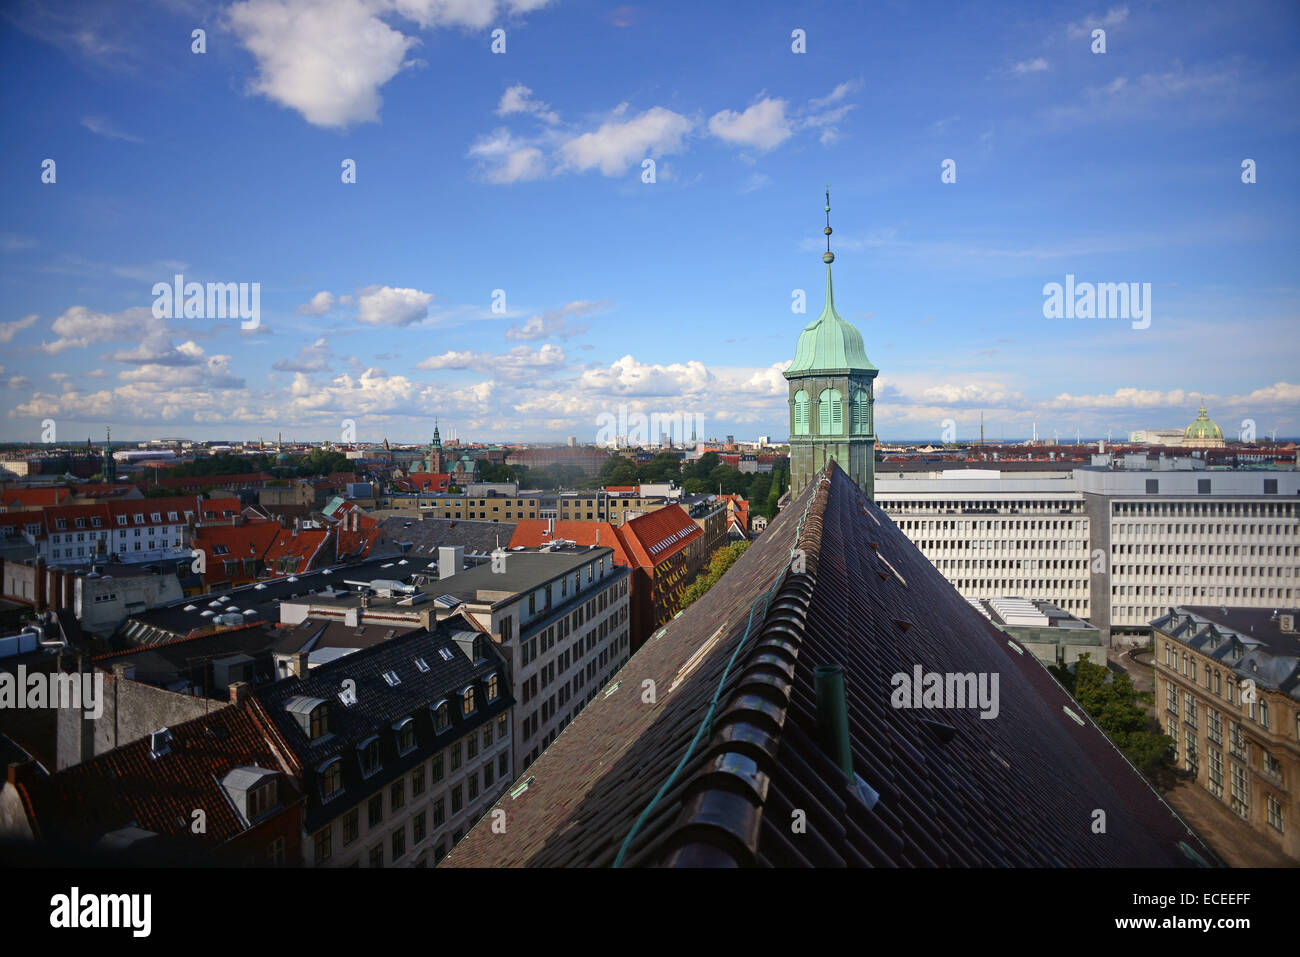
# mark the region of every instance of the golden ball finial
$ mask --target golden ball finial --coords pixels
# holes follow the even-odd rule
[[[829,265],[829,264],[833,263],[835,257],[834,256],[833,252],[828,251],[822,257],[824,262]]]

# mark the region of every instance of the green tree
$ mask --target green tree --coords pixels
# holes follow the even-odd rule
[[[706,593],[740,557],[748,547],[750,543],[746,541],[738,541],[721,547],[713,552],[708,565],[686,589],[681,607],[684,609]]]
[[[1085,653],[1072,669],[1064,666],[1050,666],[1049,670],[1137,769],[1161,789],[1172,787],[1180,777],[1175,762],[1174,742],[1149,715],[1148,709],[1152,696],[1134,688],[1130,677],[1126,671],[1112,671],[1105,666],[1093,664]]]

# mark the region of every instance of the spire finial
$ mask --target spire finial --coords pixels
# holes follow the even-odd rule
[[[827,224],[824,231],[826,236],[827,246],[827,250],[823,257],[823,261],[829,266],[834,260],[834,255],[830,249],[830,238],[832,231],[829,221],[830,204],[829,195],[829,183],[826,186],[826,205],[825,207]]]

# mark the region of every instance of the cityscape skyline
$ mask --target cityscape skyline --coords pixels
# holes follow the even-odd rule
[[[1249,418],[1259,436],[1300,434],[1300,385],[1293,381],[1297,185],[1285,165],[1299,143],[1285,106],[1300,90],[1287,56],[1300,16],[1286,4],[1255,3],[1246,17],[1205,3],[1174,12],[1131,5],[1046,4],[993,23],[944,6],[866,12],[822,6],[795,17],[769,10],[739,22],[721,12],[528,0],[474,5],[353,0],[324,7],[284,0],[155,4],[127,26],[92,4],[13,6],[0,22],[5,60],[40,83],[11,85],[3,94],[16,149],[0,157],[9,200],[0,219],[2,442],[35,442],[51,418],[62,442],[114,428],[123,442],[176,434],[198,439],[336,441],[346,419],[361,443],[426,441],[438,417],[470,441],[590,441],[617,408],[703,415],[705,435],[787,438],[785,369],[798,331],[820,311],[821,190],[828,180],[834,194],[839,309],[860,329],[876,366],[880,441],[939,441],[948,418],[961,438],[977,435],[982,412],[988,437],[1101,435],[1186,426],[1203,402],[1231,440]],[[163,318],[155,288],[186,283],[258,284],[259,318]],[[1047,319],[1047,286],[1146,283],[1145,317]],[[356,68],[356,88],[322,80],[312,44]],[[1088,48],[1097,28],[1107,31],[1104,55]]]

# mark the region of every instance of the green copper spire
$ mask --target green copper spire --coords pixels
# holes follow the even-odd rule
[[[794,362],[784,373],[787,378],[805,374],[863,371],[876,371],[876,367],[867,358],[861,334],[853,325],[839,316],[834,307],[831,264],[835,256],[830,250],[829,185],[826,192],[827,224],[825,228],[827,251],[822,257],[826,265],[826,297],[824,309],[818,318],[805,327],[798,340]]]

